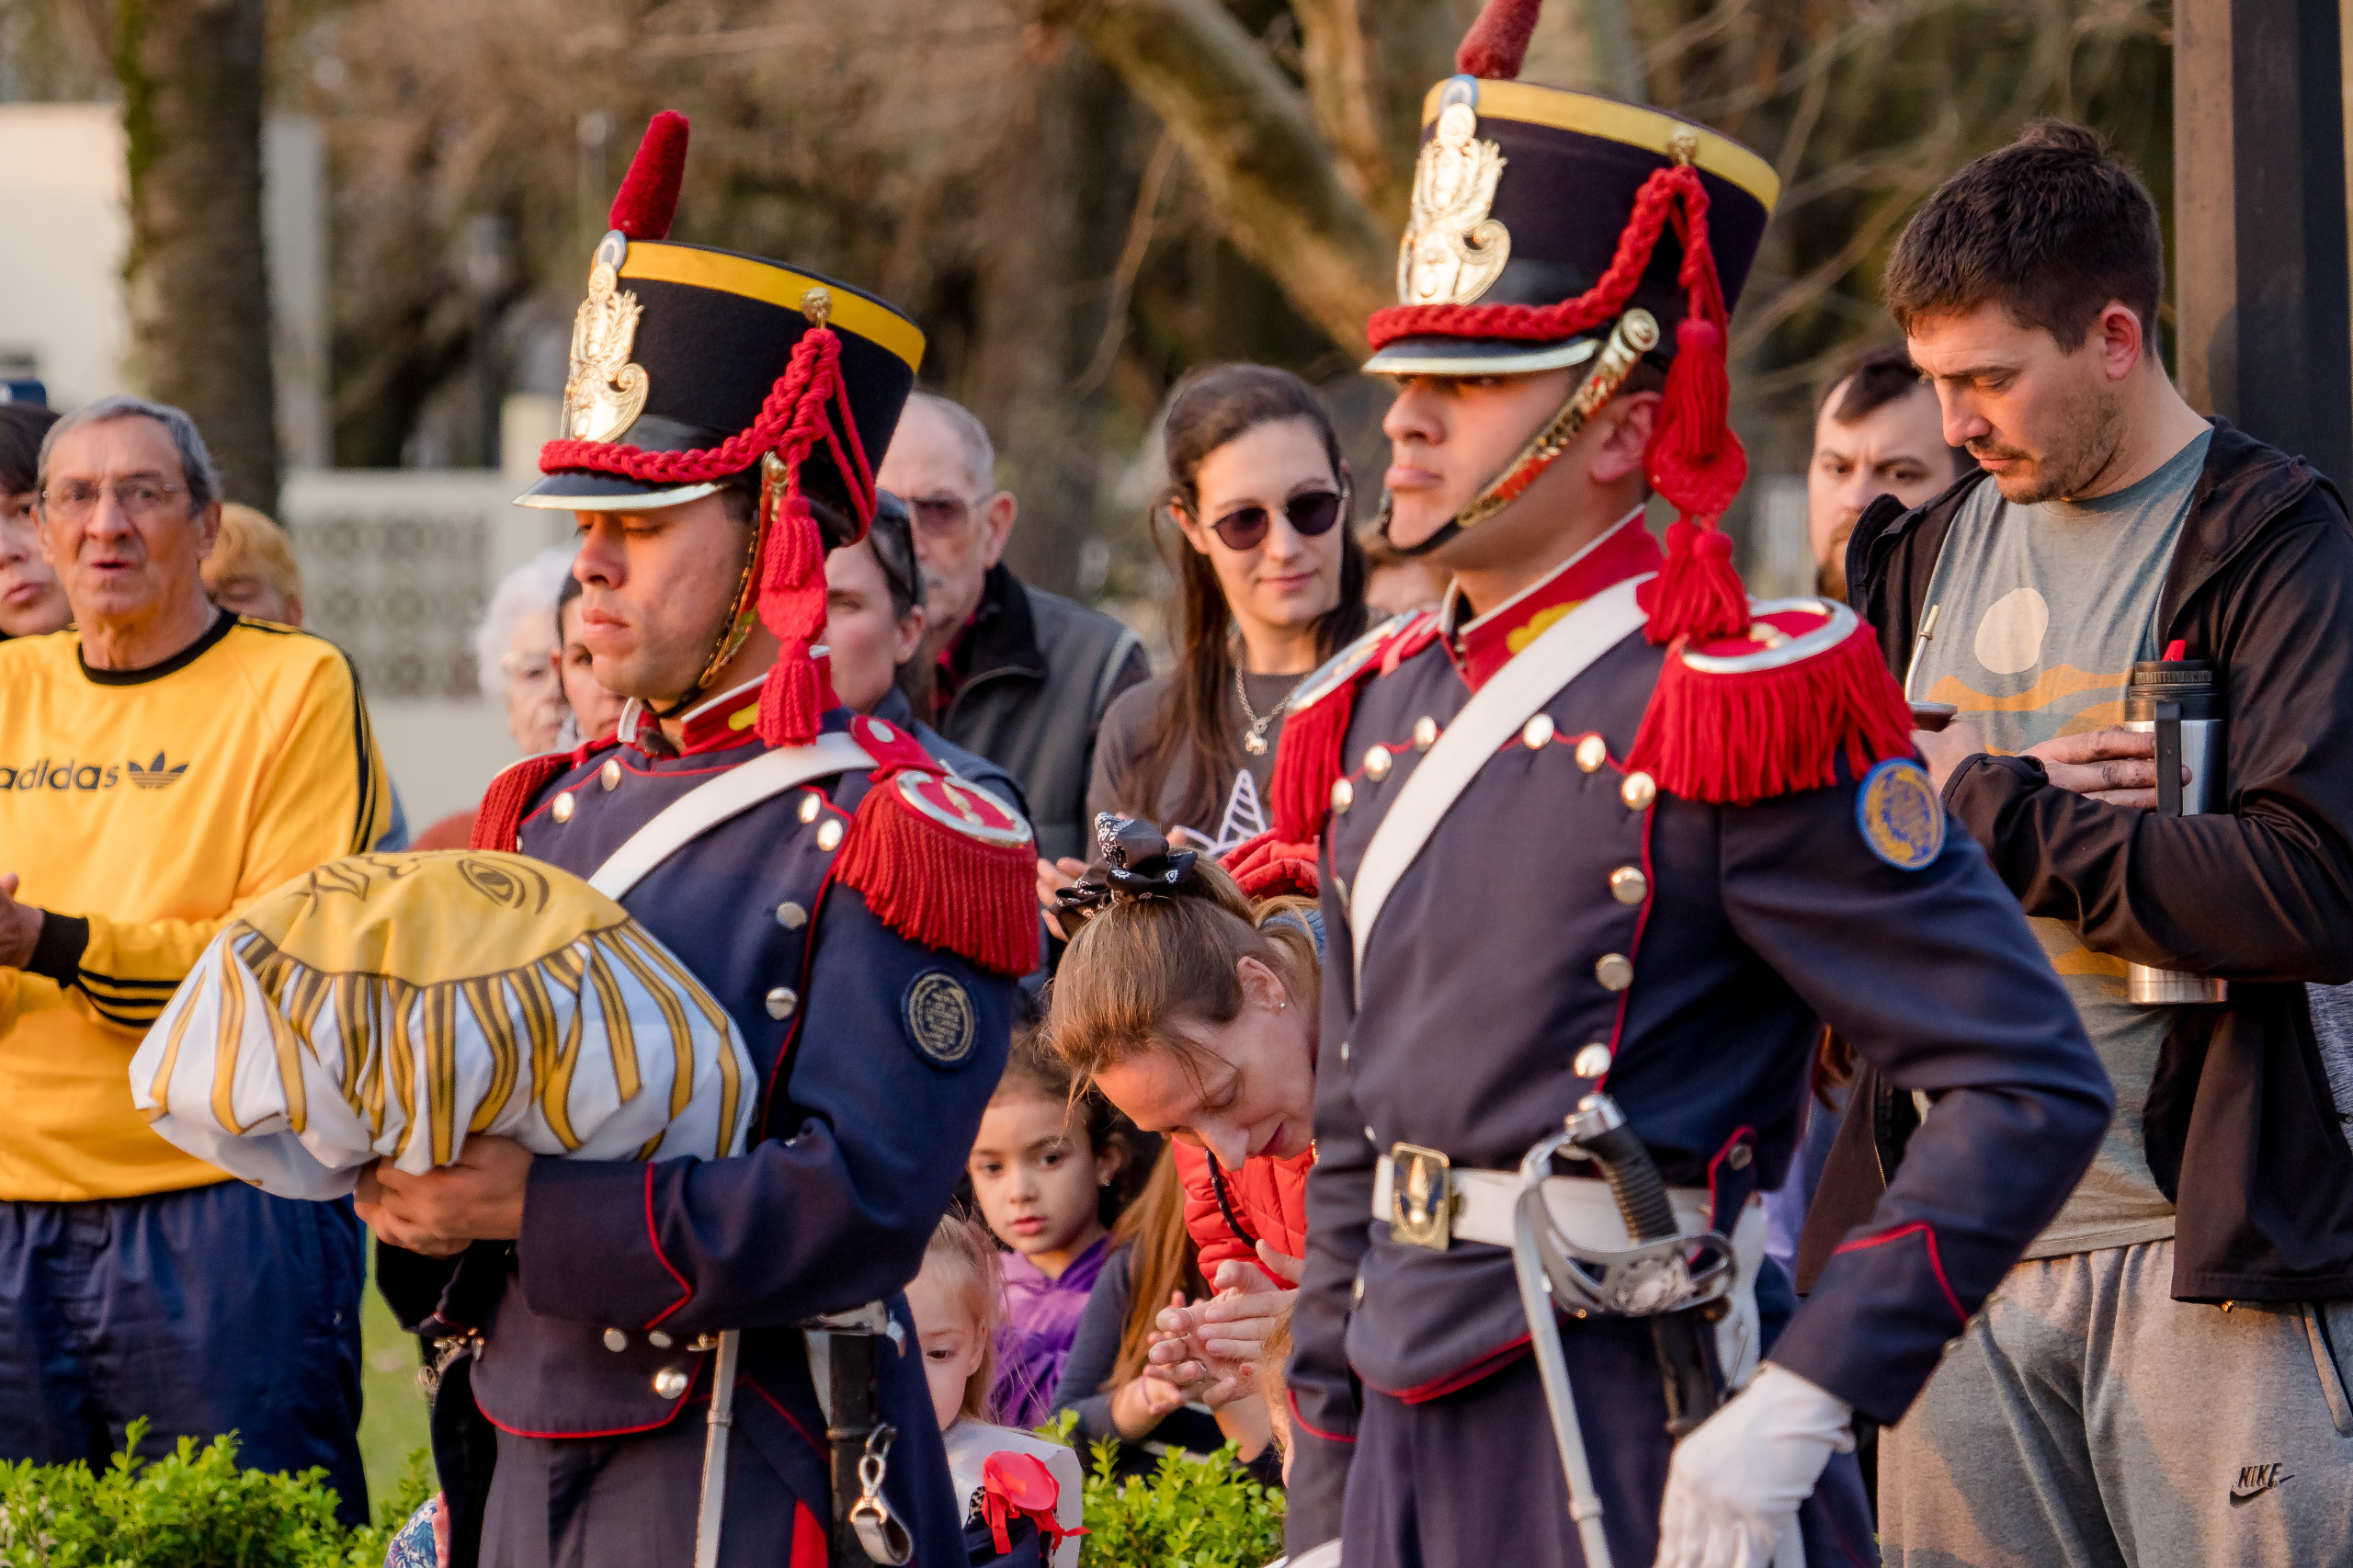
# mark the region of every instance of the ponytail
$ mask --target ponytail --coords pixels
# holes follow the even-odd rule
[[[1063,920],[1080,919],[1052,983],[1046,1030],[1052,1051],[1074,1074],[1087,1080],[1123,1059],[1177,1041],[1175,1023],[1222,1027],[1240,1016],[1245,1001],[1237,965],[1254,958],[1278,974],[1293,1002],[1312,1015],[1319,994],[1320,969],[1312,901],[1290,895],[1251,901],[1223,869],[1188,851],[1174,852],[1150,826],[1106,814],[1097,824],[1105,859],[1059,899]]]

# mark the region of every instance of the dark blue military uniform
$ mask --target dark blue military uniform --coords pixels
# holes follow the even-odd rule
[[[741,1331],[720,1561],[819,1568],[833,1558],[835,1478],[893,1428],[882,1495],[927,1565],[961,1557],[961,1522],[901,1288],[915,1276],[1004,1065],[1018,976],[1038,964],[1034,841],[1022,815],[959,780],[901,727],[835,707],[820,652],[827,616],[824,555],[862,539],[879,501],[873,481],[922,360],[923,333],[902,311],[844,284],[768,260],[670,241],[689,130],[682,116],[656,115],[615,199],[574,323],[563,437],[541,449],[542,476],[517,504],[583,516],[668,514],[733,489],[737,505],[681,518],[689,528],[745,522],[743,570],[654,585],[720,613],[691,695],[741,666],[756,624],[777,648],[762,676],[687,711],[675,746],[631,707],[617,742],[519,764],[494,780],[476,820],[476,846],[519,850],[589,878],[667,809],[710,785],[729,809],[659,856],[634,846],[625,863],[646,869],[617,896],[734,1017],[759,1074],[749,1150],[715,1161],[535,1163],[517,1242],[473,1244],[453,1274],[389,1254],[383,1278],[405,1321],[472,1353],[445,1371],[435,1406],[436,1457],[465,1549],[479,1527],[483,1561],[498,1568],[655,1568],[691,1562],[718,1336]],[[843,1345],[830,1342],[836,1453],[801,1325],[881,1299],[894,1334],[874,1336],[874,1427]],[[622,589],[592,561],[583,579],[588,612]],[[788,787],[754,801],[733,795],[764,779]]]
[[[753,1147],[741,1158],[644,1165],[542,1160],[532,1168],[521,1238],[511,1249],[477,1244],[442,1301],[444,1324],[483,1335],[470,1375],[473,1402],[499,1431],[481,1560],[503,1567],[686,1564],[691,1556],[712,1358],[698,1337],[743,1327],[722,1562],[823,1564],[832,1516],[824,1419],[813,1385],[801,1321],[883,1297],[902,1326],[910,1324],[901,1294],[953,1188],[1006,1056],[1016,982],[896,935],[832,871],[870,781],[852,772],[790,790],[712,829],[647,874],[621,901],[728,1007],[760,1072]],[[691,717],[684,754],[664,756],[628,744],[593,751],[540,790],[520,830],[524,851],[585,876],[673,800],[769,749],[735,720],[756,706],[757,690],[716,700]],[[916,1562],[952,1561],[962,1550],[959,1517],[911,1325],[902,1352],[878,1340],[879,1414],[897,1429],[885,1494],[916,1538]],[[937,1027],[943,984],[965,997],[969,1031],[961,1038]],[[853,722],[841,710],[825,721],[828,733]]]
[[[1694,1222],[1756,1250],[1714,1335],[1639,1316],[1689,1296],[1592,1296],[1557,1335],[1613,1564],[1642,1568],[1657,1559],[1672,1446],[1665,1366],[1688,1429],[1786,1313],[1787,1282],[1764,1259],[1752,1199],[1787,1175],[1825,1020],[1893,1080],[1938,1099],[1902,1173],[1770,1346],[1773,1398],[1745,1406],[1779,1460],[1831,1454],[1839,1403],[1891,1422],[2086,1165],[2108,1118],[2109,1088],[2064,994],[2010,896],[1966,835],[1949,835],[1875,643],[1844,606],[1747,599],[1717,523],[1745,478],[1745,456],[1726,424],[1728,323],[1779,189],[1769,162],[1711,129],[1663,111],[1515,80],[1533,7],[1496,0],[1464,40],[1461,74],[1428,95],[1395,305],[1371,318],[1368,365],[1426,401],[1462,377],[1557,377],[1562,403],[1451,516],[1388,542],[1444,568],[1463,535],[1509,507],[1527,585],[1474,617],[1460,599],[1336,660],[1293,699],[1270,792],[1280,840],[1320,839],[1328,932],[1308,1239],[1289,1375],[1297,1421],[1287,1530],[1295,1551],[1340,1537],[1347,1568],[1570,1568],[1586,1562],[1512,1255],[1524,1159],[1577,1111],[1581,1136],[1608,1130],[1612,1103]],[[1782,1534],[1784,1480],[1676,1477],[1677,1512],[1716,1540]],[[1559,1160],[1544,1200],[1555,1228],[1590,1256],[1661,1230],[1606,1194],[1590,1165]],[[1876,1560],[1854,1461],[1833,1456],[1796,1519],[1810,1562]],[[1677,512],[1664,554],[1643,528],[1638,487],[1599,471],[1587,423],[1625,397],[1615,442],[1643,422],[1643,480]],[[1445,470],[1455,431],[1499,416],[1469,403],[1399,426],[1399,460]],[[1526,507],[1592,504],[1598,484],[1635,507],[1612,528],[1584,513],[1530,528]],[[1577,1286],[1530,1278],[1536,1312],[1561,1314]],[[1538,483],[1561,460],[1586,467],[1548,504]],[[1547,575],[1538,551],[1593,535]]]
[[[1375,1158],[1401,1142],[1443,1151],[1458,1167],[1509,1171],[1593,1089],[1613,1096],[1672,1185],[1711,1188],[1726,1231],[1748,1193],[1779,1185],[1791,1159],[1823,1019],[1897,1082],[1939,1097],[1897,1182],[1779,1339],[1770,1358],[1882,1421],[1898,1417],[1964,1320],[2071,1187],[2106,1116],[2107,1085],[2047,961],[1972,840],[1953,834],[1916,869],[1901,869],[1870,846],[1853,778],[1738,807],[1676,799],[1626,763],[1665,655],[1635,631],[1602,655],[1478,771],[1395,886],[1355,969],[1349,898],[1369,843],[1430,744],[1463,709],[1480,672],[1432,618],[1395,634],[1361,677],[1343,749],[1348,772],[1327,826],[1324,907],[1329,928],[1307,1264],[1290,1373],[1300,1428],[1290,1504],[1294,1550],[1342,1533],[1350,1568],[1505,1562],[1541,1568],[1582,1562],[1506,1249],[1459,1241],[1442,1253],[1403,1244],[1370,1215]],[[1595,1318],[1565,1323],[1568,1365],[1618,1562],[1650,1562],[1669,1454],[1660,1369],[1643,1322]],[[1851,1460],[1835,1462],[1803,1516],[1810,1562],[1876,1561]],[[1554,583],[1517,607],[1520,623],[1605,585]]]

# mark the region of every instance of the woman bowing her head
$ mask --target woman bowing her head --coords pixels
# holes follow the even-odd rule
[[[1226,871],[1194,851],[1174,849],[1150,824],[1108,815],[1097,819],[1102,859],[1060,896],[1063,928],[1074,931],[1052,985],[1046,1036],[1054,1053],[1141,1128],[1170,1136],[1185,1190],[1185,1220],[1215,1299],[1160,1313],[1152,1365],[1213,1410],[1250,1398],[1266,1342],[1294,1300],[1305,1231],[1304,1187],[1311,1165],[1322,929],[1315,905],[1302,896],[1250,898]]]

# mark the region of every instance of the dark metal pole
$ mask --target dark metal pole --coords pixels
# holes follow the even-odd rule
[[[2299,454],[2340,483],[2353,478],[2353,273],[2348,272],[2347,137],[2341,0],[2177,0],[2175,12],[2175,60],[2177,369],[2184,394],[2200,411],[2219,414],[2264,441]]]

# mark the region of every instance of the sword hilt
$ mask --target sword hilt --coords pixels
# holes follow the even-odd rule
[[[1648,1150],[1609,1096],[1598,1092],[1586,1096],[1566,1123],[1571,1142],[1597,1165],[1610,1187],[1631,1239],[1639,1244],[1665,1240],[1678,1235],[1680,1229],[1663,1179]]]

